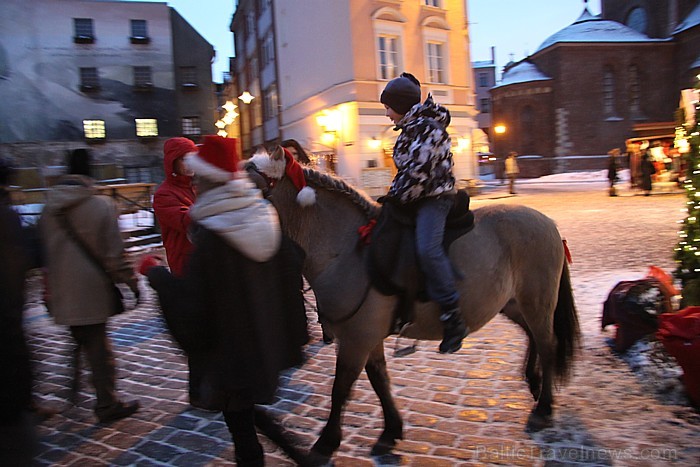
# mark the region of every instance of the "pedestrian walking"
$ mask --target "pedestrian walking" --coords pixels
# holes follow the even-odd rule
[[[643,153],[640,165],[641,179],[641,187],[644,192],[644,196],[649,196],[651,192],[652,188],[652,177],[656,172],[656,170],[653,162],[651,159],[649,150],[648,149]]]
[[[8,160],[0,159],[0,265],[0,325],[0,372],[3,376],[3,382],[0,386],[0,465],[13,466],[32,466],[33,455],[36,450],[36,430],[31,416],[32,408],[32,377],[30,363],[30,356],[23,327],[23,309],[25,298],[25,284],[26,274],[30,266],[30,258],[19,216],[12,208],[8,188],[12,167]]]
[[[505,174],[508,179],[509,183],[509,194],[516,194],[515,189],[515,182],[519,174],[519,169],[517,161],[517,152],[511,151],[508,155],[505,161]]]
[[[115,363],[110,341],[105,328],[109,318],[123,310],[120,296],[115,295],[116,283],[126,283],[138,300],[139,295],[137,278],[131,264],[127,262],[118,221],[118,214],[115,203],[111,198],[99,195],[90,176],[90,156],[86,149],[77,149],[71,153],[68,162],[68,174],[61,177],[47,193],[47,200],[39,221],[47,271],[48,298],[47,310],[57,324],[69,326],[73,339],[86,355],[91,371],[91,381],[96,393],[95,414],[100,422],[107,422],[127,417],[139,409],[138,401],[123,402],[117,397]]]
[[[172,274],[179,277],[183,275],[193,248],[189,229],[191,222],[189,211],[196,199],[195,189],[193,183],[193,174],[184,162],[184,155],[197,152],[197,147],[192,140],[182,137],[175,137],[167,140],[163,147],[164,156],[163,163],[165,179],[154,194],[153,203],[154,214],[161,229],[161,235],[168,265]],[[189,374],[189,397],[190,405],[197,408],[203,408],[198,392],[200,376],[197,372],[199,367],[190,365],[188,360]]]
[[[615,185],[619,179],[618,174],[619,167],[618,162],[618,158],[620,154],[619,148],[614,148],[608,152],[609,157],[608,162],[608,171],[607,175],[609,182],[609,196],[613,197],[617,195]]]
[[[236,461],[239,465],[260,466],[264,465],[264,454],[255,430],[255,405],[272,403],[277,389],[279,371],[302,363],[302,347],[308,340],[305,311],[298,282],[301,272],[294,269],[295,261],[289,261],[287,255],[294,253],[283,242],[276,210],[261,194],[244,171],[239,171],[236,140],[207,135],[197,154],[186,156],[186,162],[194,172],[198,197],[190,211],[194,226],[194,249],[184,276],[174,276],[153,257],[144,257],[139,270],[158,294],[165,319],[171,332],[190,360],[191,367],[199,367],[201,378],[199,390],[202,404],[208,409],[222,412],[234,443]]]
[[[450,137],[446,129],[451,119],[449,111],[444,107],[434,102],[431,95],[421,104],[421,84],[411,73],[403,73],[387,84],[380,98],[386,110],[386,114],[401,132],[396,141],[393,151],[393,158],[397,171],[387,196],[415,212],[416,226],[416,252],[421,269],[425,276],[427,293],[430,299],[438,303],[440,307],[440,319],[443,325],[443,339],[439,346],[440,353],[453,353],[460,349],[468,330],[459,313],[459,294],[456,288],[454,272],[442,244],[447,216],[454,203],[456,191]]]

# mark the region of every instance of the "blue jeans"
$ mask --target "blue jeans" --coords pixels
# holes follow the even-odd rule
[[[435,197],[423,200],[418,209],[416,219],[416,251],[419,264],[425,276],[426,290],[429,298],[438,303],[443,311],[456,306],[460,296],[456,290],[454,273],[446,252],[442,244],[443,242],[446,219],[453,204],[453,197]]]

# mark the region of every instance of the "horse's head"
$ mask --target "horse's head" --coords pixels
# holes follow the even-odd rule
[[[294,186],[298,192],[296,199],[297,203],[303,207],[310,206],[316,202],[316,194],[314,189],[307,185],[304,171],[300,164],[296,161],[289,151],[280,146],[276,146],[271,153],[264,150],[256,152],[250,159],[249,163],[255,167],[255,170],[265,178],[269,190],[271,190],[283,179],[288,179]]]

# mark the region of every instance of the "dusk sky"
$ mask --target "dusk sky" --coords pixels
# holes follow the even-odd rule
[[[491,46],[496,46],[496,62],[499,72],[506,63],[512,59],[517,61],[534,52],[546,38],[572,23],[580,16],[584,7],[584,0],[468,0],[468,10],[471,26],[470,32],[472,61],[491,60]],[[165,2],[175,9],[206,39],[215,47],[217,56],[213,68],[214,80],[220,82],[222,73],[228,70],[228,57],[233,55],[233,36],[228,29],[233,11],[234,0],[169,0]],[[600,14],[600,0],[590,0],[588,4],[589,11],[595,15]]]

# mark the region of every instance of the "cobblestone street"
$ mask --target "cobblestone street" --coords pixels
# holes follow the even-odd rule
[[[520,183],[517,196],[506,196],[506,187],[492,187],[472,199],[472,209],[493,203],[526,204],[555,219],[573,255],[571,274],[583,335],[583,347],[570,382],[555,392],[555,427],[530,434],[523,430],[533,401],[521,374],[527,339],[518,327],[500,316],[466,340],[459,353],[439,355],[436,342],[419,342],[417,352],[402,358],[392,356],[394,348],[412,342],[389,337],[386,341],[387,362],[397,403],[404,418],[404,439],[397,446],[394,464],[416,466],[487,465],[612,465],[617,466],[700,465],[700,413],[688,405],[669,401],[635,373],[609,346],[613,331],[600,332],[601,306],[616,282],[642,278],[651,264],[673,271],[673,249],[677,241],[677,225],[686,199],[684,194],[656,194],[646,198],[623,188],[619,197],[608,197],[606,183],[596,182],[576,185]],[[142,281],[143,305],[113,319],[109,326],[117,359],[119,394],[125,399],[139,399],[142,409],[132,417],[107,425],[97,424],[92,410],[93,396],[88,371],[83,371],[80,396],[76,405],[69,401],[72,377],[70,336],[66,328],[55,326],[38,301],[38,279],[34,277],[26,313],[27,332],[35,363],[35,393],[42,404],[57,408],[61,412],[40,424],[38,465],[137,465],[200,466],[233,465],[233,448],[222,415],[190,408],[187,401],[187,366],[181,351],[174,345],[164,327],[153,291]],[[269,408],[307,449],[314,443],[328,416],[336,346],[322,343],[320,328],[310,306],[312,339],[306,349],[308,363],[284,374],[278,402]],[[369,451],[382,430],[381,407],[364,373],[356,384],[343,421],[343,441],[334,458],[335,466],[375,466]],[[267,466],[295,465],[271,442],[264,438]]]

